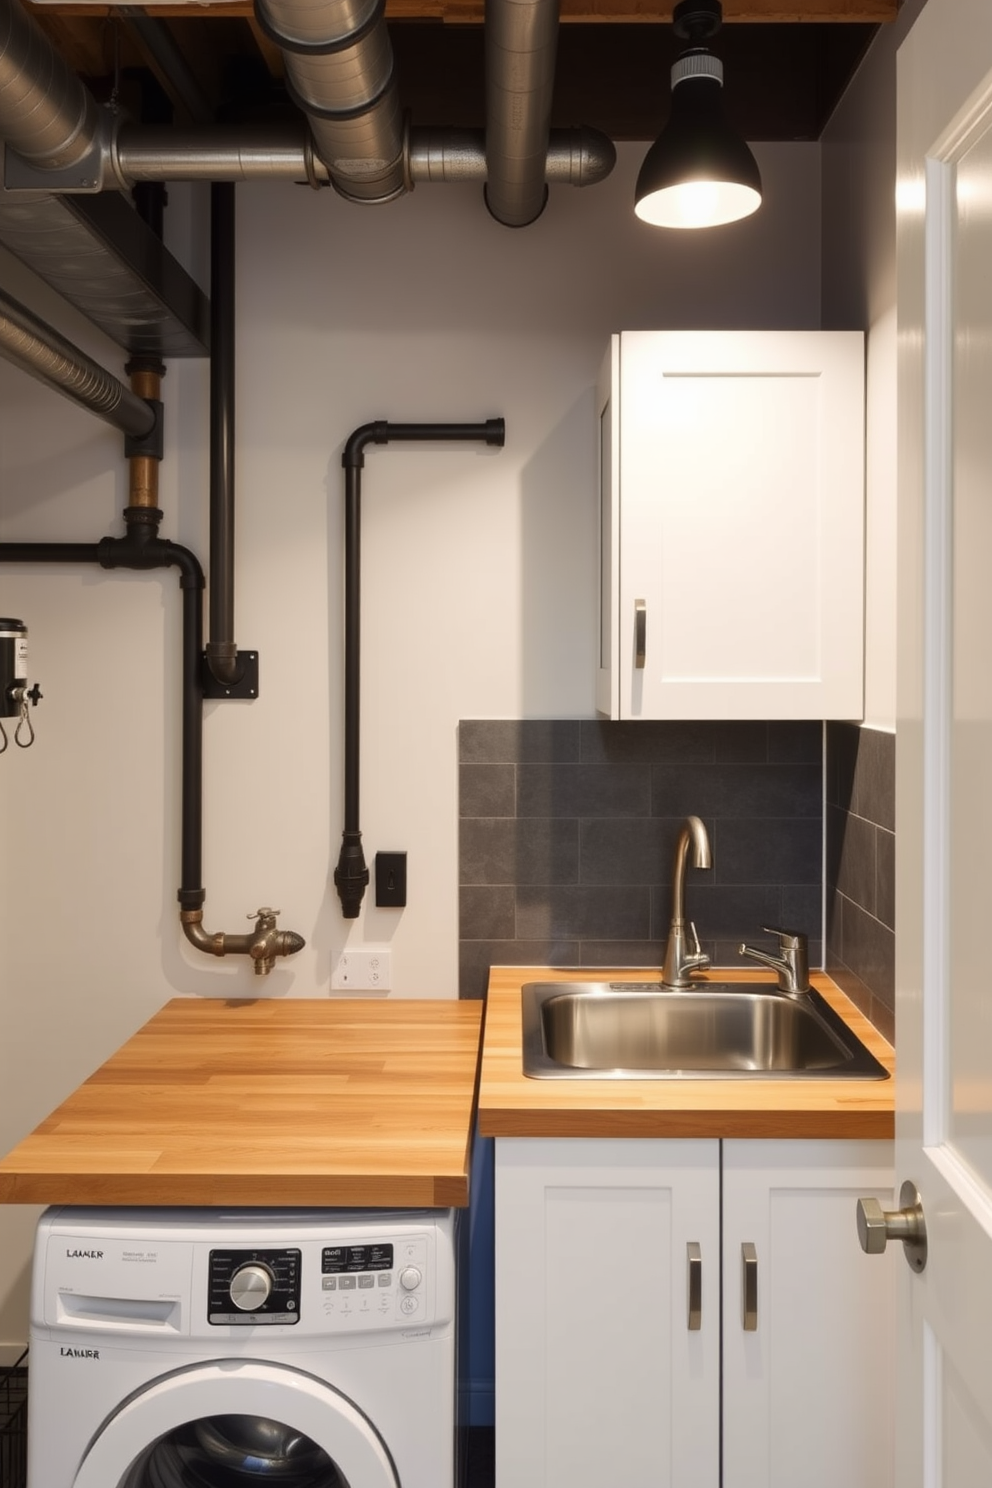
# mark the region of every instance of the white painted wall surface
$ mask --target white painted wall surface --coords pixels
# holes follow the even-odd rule
[[[249,911],[270,903],[308,947],[262,982],[243,959],[215,960],[188,948],[178,927],[180,593],[175,575],[0,567],[0,611],[29,625],[32,675],[43,685],[35,748],[0,757],[2,980],[0,984],[0,1150],[19,1140],[170,996],[327,996],[333,962],[346,941],[391,946],[394,996],[457,995],[457,725],[459,718],[593,715],[596,580],[594,380],[609,332],[632,327],[814,327],[819,319],[819,153],[816,145],[760,147],[767,202],[755,219],[700,237],[663,234],[635,221],[630,203],[643,146],[624,146],[613,178],[584,192],[557,187],[543,219],[525,231],[506,230],[487,216],[478,186],[424,186],[391,207],[363,209],[288,183],[238,188],[237,643],[261,654],[259,701],[206,705],[203,921],[209,931],[244,931]],[[342,804],[342,444],[366,420],[475,420],[499,414],[507,419],[506,449],[391,447],[368,451],[364,487],[362,822],[365,850],[408,850],[409,906],[343,921],[331,878],[340,843]],[[15,370],[0,363],[0,540],[93,540],[120,533],[127,486],[120,437]],[[207,368],[201,363],[170,364],[164,387],[167,455],[162,468],[163,533],[207,557]],[[26,1337],[26,1280],[33,1210],[0,1211],[0,1343]],[[0,259],[0,281],[120,374],[124,357],[8,258]]]
[[[882,27],[822,136],[823,212],[823,324],[824,329],[867,329],[866,402],[866,607],[865,724],[890,731],[895,729],[896,625],[896,325],[895,196],[896,51],[924,4],[924,0],[905,0],[897,22]]]

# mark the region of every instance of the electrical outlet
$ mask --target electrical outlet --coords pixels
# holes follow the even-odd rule
[[[332,974],[331,989],[352,991],[363,990],[388,991],[391,986],[391,951],[386,947],[365,947],[358,949],[347,949],[342,952]]]

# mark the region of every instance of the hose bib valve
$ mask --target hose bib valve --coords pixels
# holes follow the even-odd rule
[[[220,957],[232,954],[245,954],[251,959],[255,975],[267,975],[273,968],[276,958],[292,955],[304,948],[306,943],[303,937],[293,931],[280,931],[276,927],[279,910],[263,907],[248,914],[247,918],[255,921],[254,931],[244,934],[210,933],[203,928],[203,909],[183,909],[179,915],[186,938],[201,951]]]

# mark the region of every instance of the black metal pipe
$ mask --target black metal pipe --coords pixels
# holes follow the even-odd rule
[[[235,184],[228,182],[211,185],[211,312],[209,502],[210,524],[209,585],[209,639],[206,649],[207,664],[218,682],[229,685],[238,680],[237,646],[234,634],[235,424]]]
[[[51,543],[0,543],[0,563],[97,563],[107,569],[125,568],[143,570],[177,567],[183,592],[181,881],[178,898],[183,908],[201,908],[206,895],[202,883],[202,693],[199,671],[202,648],[202,597],[205,579],[198,559],[187,549],[156,536],[145,520],[142,525],[130,526],[126,538],[105,538],[95,544]]]
[[[370,876],[362,848],[360,822],[360,568],[361,474],[366,446],[394,442],[481,442],[501,448],[505,442],[505,420],[497,418],[477,423],[398,423],[375,421],[356,428],[347,441],[341,460],[345,470],[345,608],[344,710],[345,738],[344,761],[344,825],[340,855],[333,877],[345,918],[357,918]]]

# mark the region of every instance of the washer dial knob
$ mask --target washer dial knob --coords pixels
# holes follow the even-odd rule
[[[274,1279],[272,1273],[267,1266],[257,1262],[243,1265],[232,1276],[229,1287],[231,1300],[235,1307],[243,1311],[257,1311],[268,1299],[272,1291]]]
[[[399,1279],[401,1287],[407,1291],[413,1291],[419,1286],[422,1280],[422,1272],[415,1266],[407,1266],[400,1272]]]

